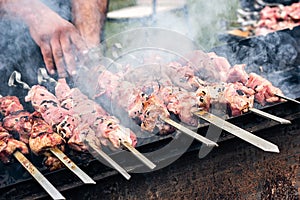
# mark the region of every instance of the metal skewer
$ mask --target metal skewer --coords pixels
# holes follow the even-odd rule
[[[192,137],[205,144],[209,146],[218,146],[218,144],[198,134],[189,129],[174,121],[168,118],[165,118],[161,117],[162,120],[167,123],[173,126],[184,133]]]
[[[153,163],[147,158],[139,152],[127,142],[121,142],[123,145],[124,146],[129,150],[140,160],[147,166],[151,169],[153,169],[157,166]],[[40,83],[46,80],[51,82],[56,83],[56,80],[53,79],[49,76],[44,68],[39,68],[38,75],[39,79],[39,83]],[[100,153],[102,154],[105,152],[101,151]],[[109,159],[108,155],[104,154],[107,155],[104,157],[108,157]],[[122,141],[121,138],[120,141]],[[102,156],[103,158],[103,155],[101,155]]]
[[[84,183],[92,184],[96,184],[94,180],[91,178],[76,165],[75,164],[75,163],[62,152],[57,148],[55,147],[49,149],[61,162],[65,164],[65,166],[81,179]],[[21,80],[21,75],[19,72],[15,71],[11,74],[7,85],[16,87],[15,81],[23,86],[23,90],[24,89],[30,90],[31,88],[30,86]]]
[[[63,164],[67,167],[76,175],[86,184],[96,184],[96,182],[84,172],[66,155],[59,149],[56,147],[52,148],[50,148],[50,150]]]
[[[276,96],[286,100],[294,102],[298,104],[300,104],[300,102],[296,100],[283,95],[277,94],[274,95]]]
[[[45,190],[53,199],[65,199],[65,197],[48,181],[34,165],[19,151],[16,151],[13,155],[22,165],[37,181]]]
[[[86,145],[94,151],[89,151],[93,156],[94,157],[101,162],[101,158],[108,162],[111,166],[112,167],[125,177],[128,181],[131,177],[127,172],[125,169],[124,169],[117,163],[112,159],[104,152],[97,146],[92,142],[86,139],[85,142]]]
[[[252,107],[248,107],[249,111],[251,111],[256,114],[261,116],[278,122],[282,124],[291,124],[291,121],[284,119],[268,113],[258,109]],[[222,94],[218,91],[222,91],[224,87],[222,86],[214,87],[210,87],[210,86],[208,87],[210,92],[211,96],[217,99],[219,99]]]
[[[222,119],[212,114],[205,111],[199,111],[194,113],[197,116],[213,124],[218,127],[219,127],[228,132],[259,148],[265,151],[280,153],[279,152],[278,146],[259,137],[253,134]]]
[[[148,167],[151,169],[153,169],[157,166],[153,163],[147,158],[137,150],[130,144],[126,141],[120,141],[123,146],[124,146],[130,151],[141,161]]]
[[[249,108],[250,111],[261,116],[271,119],[278,122],[282,124],[291,124],[291,121],[281,118],[271,114],[265,112],[255,108]]]

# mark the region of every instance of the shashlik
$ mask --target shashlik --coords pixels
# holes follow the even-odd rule
[[[7,163],[10,162],[10,157],[16,150],[20,150],[23,154],[28,154],[29,152],[29,151],[25,143],[20,141],[13,138],[9,132],[0,125],[0,158],[3,163]]]
[[[49,92],[45,87],[38,85],[33,86],[25,98],[25,101],[31,101],[32,105],[36,111],[40,112],[44,120],[56,128],[58,132],[62,134],[64,138],[68,139],[67,143],[72,148],[79,151],[85,151],[87,148],[84,142],[84,138],[87,137],[93,138],[93,141],[98,144],[100,142],[105,145],[112,146],[114,148],[120,148],[119,138],[125,139],[120,136],[120,130],[124,129],[116,119],[104,113],[104,110],[82,95],[77,89],[71,90],[67,85],[60,82],[56,87],[62,87],[57,94],[60,98],[66,99],[65,102],[60,102],[55,95]],[[131,131],[126,139],[130,144],[134,146],[136,145],[136,137]],[[68,89],[69,91],[69,97],[65,95]],[[72,93],[75,92],[75,95]]]
[[[179,117],[181,121],[189,125],[196,126],[197,120],[192,113],[198,109],[200,109],[208,111],[212,103],[223,103],[228,105],[230,109],[230,115],[235,116],[248,111],[254,104],[254,99],[261,104],[279,102],[283,100],[274,94],[282,94],[279,88],[275,87],[266,79],[256,74],[252,73],[248,74],[245,70],[245,64],[231,66],[225,58],[217,56],[215,53],[205,53],[201,51],[197,51],[190,55],[188,59],[170,63],[153,70],[158,70],[162,75],[155,80],[151,80],[151,76],[139,73],[136,69],[129,70],[124,73],[114,74],[108,71],[104,71],[99,77],[98,84],[98,96],[105,94],[128,112],[129,117],[137,120],[143,130],[153,131],[155,127],[159,128],[161,133],[172,131],[169,127],[165,128],[163,123],[159,120],[159,115],[168,116],[173,113]],[[210,81],[203,81],[198,75],[208,78],[208,76]],[[217,95],[212,95],[212,90],[216,90]],[[205,76],[200,74],[204,70]],[[135,83],[129,81],[134,79]],[[141,76],[141,78],[133,78]]]
[[[1,98],[0,102],[1,106],[1,111],[4,116],[3,123],[3,127],[10,131],[18,133],[18,138],[26,144],[28,144],[32,152],[37,155],[44,154],[45,156],[45,165],[49,167],[50,170],[61,168],[62,164],[58,159],[54,157],[50,154],[45,151],[50,148],[55,147],[59,147],[60,149],[64,149],[64,139],[57,134],[53,132],[52,127],[47,124],[41,117],[39,113],[36,112],[32,113],[25,111],[18,98],[14,96],[7,96]]]
[[[80,118],[82,124],[88,125],[91,129],[97,133],[96,137],[101,138],[101,144],[108,146],[108,140],[112,143],[115,148],[121,148],[120,140],[126,141],[133,146],[136,146],[137,140],[136,135],[129,129],[122,126],[117,118],[110,115],[98,104],[90,99],[85,95],[77,88],[70,88],[64,79],[59,79],[55,89],[56,95],[62,107],[75,114],[78,114]]]

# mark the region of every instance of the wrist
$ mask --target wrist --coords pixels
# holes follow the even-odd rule
[[[40,17],[43,16],[45,12],[46,13],[52,13],[54,12],[50,9],[48,7],[38,0],[10,0],[2,2],[1,8],[11,17],[19,19],[23,21],[29,26],[33,26],[37,24],[41,23],[42,18]]]

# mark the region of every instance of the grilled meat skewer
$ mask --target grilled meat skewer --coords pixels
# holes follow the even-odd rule
[[[90,99],[85,95],[77,88],[70,88],[67,83],[65,79],[59,79],[57,82],[49,77],[45,69],[40,67],[39,72],[40,82],[44,82],[44,79],[48,80],[55,83],[55,92],[63,108],[79,116],[81,120],[81,124],[87,125],[94,131],[101,134],[100,136],[102,144],[107,146],[112,144],[114,148],[120,148],[121,145],[128,149],[139,159],[150,168],[152,169],[156,166],[154,164],[134,148],[136,144],[136,137],[134,133],[129,129],[127,129],[120,125],[118,120],[114,117],[109,115],[102,107]],[[99,155],[107,160],[107,156],[99,149],[95,149],[95,145],[91,144],[92,138],[90,138],[88,143],[87,141],[88,146],[98,153],[96,159]],[[109,163],[121,173],[122,171],[119,166],[112,162]],[[109,139],[110,143],[107,143]]]
[[[184,133],[189,135],[203,143],[213,146],[217,146],[217,144],[197,134],[192,131],[185,128],[181,125],[170,119],[170,114],[166,105],[164,101],[155,91],[159,91],[160,87],[160,84],[151,84],[154,82],[149,82],[149,86],[136,87],[136,85],[130,82],[125,80],[120,76],[118,76],[108,71],[103,71],[101,75],[99,76],[98,85],[99,92],[97,96],[105,95],[106,97],[111,99],[121,107],[126,110],[130,118],[134,119],[140,125],[142,130],[152,132],[157,128],[160,134],[164,134],[174,132],[175,128],[179,129]]]
[[[15,139],[9,134],[9,132],[0,125],[0,158],[2,162],[7,163],[11,160],[9,158],[12,154],[22,165],[38,182],[53,199],[65,199],[61,193],[42,175],[39,171],[24,155],[24,154],[28,154],[29,152],[27,145],[23,142]],[[2,101],[1,100],[0,107],[0,112],[5,115],[9,115],[9,114],[13,113],[14,109],[16,109],[15,111],[22,107],[23,106],[19,107],[20,104],[9,104],[10,106],[8,107],[4,104],[8,102]],[[11,99],[18,99],[15,97],[11,97]]]
[[[9,163],[10,161],[9,157],[16,151],[18,150],[22,152],[20,153],[27,154],[29,153],[29,151],[26,144],[24,142],[14,139],[6,129],[5,130],[1,124],[0,126],[0,158],[3,163]]]
[[[22,130],[26,128],[29,139],[27,141],[33,153],[37,154],[43,154],[46,156],[46,160],[44,162],[45,165],[50,166],[50,170],[61,168],[63,163],[77,175],[83,182],[88,184],[90,183],[95,184],[95,182],[88,176],[69,159],[59,148],[64,149],[64,139],[56,133],[53,132],[52,127],[43,120],[38,112],[34,112],[34,113],[24,117],[14,116],[14,113],[20,112],[15,109],[14,112],[10,112],[10,115],[6,116],[3,120],[5,125],[15,131]],[[20,105],[13,108],[23,109],[23,107],[19,102],[18,98],[14,97],[15,98],[7,97],[2,97],[0,102],[5,102],[5,104],[1,104],[1,108],[6,111],[13,107],[7,102],[12,99],[15,101],[10,101],[12,105]],[[56,157],[54,157],[47,151],[49,150],[54,153]]]
[[[29,145],[32,152],[37,155],[45,154],[45,164],[52,170],[62,167],[61,162],[56,158],[52,158],[50,154],[45,153],[48,149],[57,146],[64,149],[64,140],[57,134],[52,132],[52,127],[48,125],[45,121],[41,119],[37,112],[32,114],[26,111],[25,111],[18,98],[14,96],[7,96],[0,99],[1,111],[4,114],[3,125],[7,130],[15,132],[19,134],[20,140]]]

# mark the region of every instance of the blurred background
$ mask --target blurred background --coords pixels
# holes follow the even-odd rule
[[[110,0],[108,17],[105,28],[105,37],[118,33],[125,30],[140,27],[150,26],[161,27],[180,32],[195,41],[205,49],[209,49],[221,43],[220,36],[228,30],[235,26],[237,19],[236,10],[241,6],[239,0],[232,0],[228,1],[224,0],[212,0],[208,1],[202,0],[177,0],[173,1],[165,0],[160,1],[144,0]],[[156,13],[151,16],[151,9],[156,9]]]

